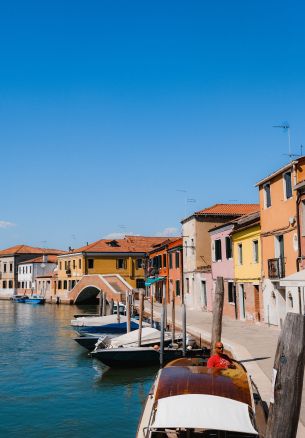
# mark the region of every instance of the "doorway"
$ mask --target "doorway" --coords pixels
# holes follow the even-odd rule
[[[239,284],[239,300],[240,316],[240,320],[245,320],[246,316],[245,311],[245,299],[244,286],[243,284]]]

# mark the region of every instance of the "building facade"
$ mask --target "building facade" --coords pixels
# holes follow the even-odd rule
[[[300,254],[303,243],[298,232],[298,210],[297,205],[298,201],[297,190],[293,189],[305,179],[305,156],[289,163],[257,183],[259,191],[261,224],[262,266],[262,284],[264,308],[265,322],[276,325],[282,326],[284,320],[291,301],[286,293],[286,289],[281,284],[282,279],[295,273],[300,267]],[[293,297],[295,303],[298,297]],[[302,203],[298,207],[302,209]]]
[[[211,245],[209,231],[216,227],[224,224],[242,215],[257,211],[260,207],[256,204],[216,204],[211,207],[196,212],[186,219],[182,220],[183,246],[183,265],[184,287],[184,297],[186,305],[191,308],[206,310],[211,311],[213,307],[213,293],[212,262]]]

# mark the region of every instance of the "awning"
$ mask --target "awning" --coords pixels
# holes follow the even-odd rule
[[[162,281],[166,278],[164,277],[150,277],[152,278],[147,278],[145,282],[145,286],[147,286],[148,287],[157,282]]]
[[[297,272],[286,277],[281,279],[280,282],[280,286],[293,287],[299,287],[297,286],[304,287],[305,285],[305,270],[300,270],[302,271]]]
[[[178,428],[194,429],[192,428],[219,430],[259,435],[255,429],[250,418],[249,407],[247,404],[231,399],[218,396],[198,394],[187,394],[158,399],[155,417],[151,425],[151,429]]]

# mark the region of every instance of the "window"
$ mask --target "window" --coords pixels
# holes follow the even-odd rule
[[[270,183],[267,183],[263,185],[264,193],[264,208],[267,208],[271,206],[271,192]]]
[[[13,265],[11,262],[9,267],[10,271],[8,272],[13,272]]]
[[[5,264],[4,262],[3,267],[3,271],[6,272],[7,272],[6,262]]]
[[[116,268],[119,269],[126,269],[127,267],[127,260],[122,258],[116,260]]]
[[[80,258],[78,261],[78,265],[79,269],[81,269],[82,261]]]
[[[13,288],[13,281],[11,280],[9,280],[8,285],[9,283],[9,288]]]
[[[18,270],[19,274],[21,274],[21,268],[20,266]]]
[[[292,197],[292,186],[291,175],[291,171],[284,173],[284,190],[285,198],[288,199]]]
[[[63,283],[63,289],[65,289],[66,291],[67,287],[67,280],[64,280]]]
[[[201,305],[204,307],[208,306],[207,305],[207,298],[206,281],[201,280],[201,289],[200,293],[201,293],[200,297]]]
[[[88,259],[88,269],[93,269],[94,267],[94,259]]]
[[[62,267],[62,262],[60,260],[59,264],[59,268],[61,271]]]
[[[228,302],[231,303],[235,303],[234,294],[234,283],[232,282],[228,282]]]
[[[176,280],[176,296],[180,296],[180,280]]]
[[[69,262],[65,261],[65,270],[69,269],[68,268],[68,263]]]
[[[161,268],[162,266],[162,256],[160,255],[158,255],[158,267]]]
[[[253,259],[254,263],[258,263],[259,261],[258,244],[258,240],[254,240],[253,243]]]
[[[76,261],[77,260],[73,259],[73,269],[76,269]]]
[[[175,264],[176,268],[179,268],[180,264],[180,259],[178,250],[175,254]]]
[[[172,253],[169,253],[169,268],[172,269],[173,268],[172,257]]]
[[[214,245],[215,253],[215,261],[221,261],[222,259],[221,242],[221,241],[222,240],[218,239],[216,240],[215,241],[215,247]]]
[[[137,258],[136,261],[136,269],[140,269],[142,268],[142,264],[143,264],[142,258]]]
[[[238,261],[239,265],[242,265],[243,263],[243,255],[242,244],[240,244],[242,243],[238,244]]]
[[[29,273],[32,273],[32,266],[29,266]]]
[[[189,284],[189,278],[186,278],[186,293],[190,294],[188,293],[190,293]]]
[[[166,262],[166,254],[163,254],[163,267],[166,267],[167,263]]]
[[[144,290],[145,286],[145,280],[143,279],[136,279],[136,288],[143,288]]]
[[[60,279],[58,282],[58,289],[62,289],[62,282]]]
[[[231,259],[232,257],[232,242],[231,238],[227,236],[225,239],[226,247],[226,259]]]
[[[7,282],[5,281],[3,281],[3,288],[6,289],[7,287]]]

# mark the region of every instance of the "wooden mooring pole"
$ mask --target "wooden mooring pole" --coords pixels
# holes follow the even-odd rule
[[[126,295],[126,307],[127,325],[127,332],[128,334],[131,330],[131,302],[130,298],[131,298],[129,293],[127,290]]]
[[[114,301],[115,300],[111,299],[110,304],[110,314],[112,315],[114,312]]]
[[[120,306],[119,307],[120,302],[118,301],[116,302],[117,306],[117,322],[120,323],[120,310],[119,312]]]
[[[175,341],[175,299],[173,296],[172,301],[172,310],[171,314],[172,324],[172,343],[176,342]]]
[[[165,321],[165,307],[166,306],[162,305],[161,312],[161,322],[160,341],[160,348],[159,352],[160,356],[160,366],[163,367],[164,361],[164,339]]]
[[[103,298],[102,314],[104,317],[106,314],[106,303],[107,305],[106,297],[106,293],[104,292],[102,292]]]
[[[142,329],[143,318],[144,302],[144,292],[140,290],[139,295],[140,300],[139,305],[139,331],[138,342],[138,346],[141,347]]]
[[[183,355],[185,358],[186,354],[186,334],[187,336],[186,329],[186,305],[184,304],[182,304],[182,320],[183,338]]]
[[[102,316],[103,304],[103,294],[102,290],[100,290],[99,297],[99,316]]]
[[[221,340],[222,328],[223,305],[224,303],[224,286],[223,277],[217,277],[215,294],[213,306],[213,317],[212,324],[211,347],[211,351],[213,351],[216,342]]]
[[[279,338],[274,362],[273,381],[274,394],[272,396],[270,406],[267,428],[265,438],[295,438],[297,434],[301,403],[303,383],[305,354],[305,316],[293,313],[288,313],[285,319],[283,327]]]
[[[153,294],[154,288],[153,290],[154,286],[152,284],[150,287],[151,291],[150,292],[150,297],[151,313],[150,311],[151,315],[151,326],[153,329],[154,325],[153,313],[154,305],[154,292]]]

